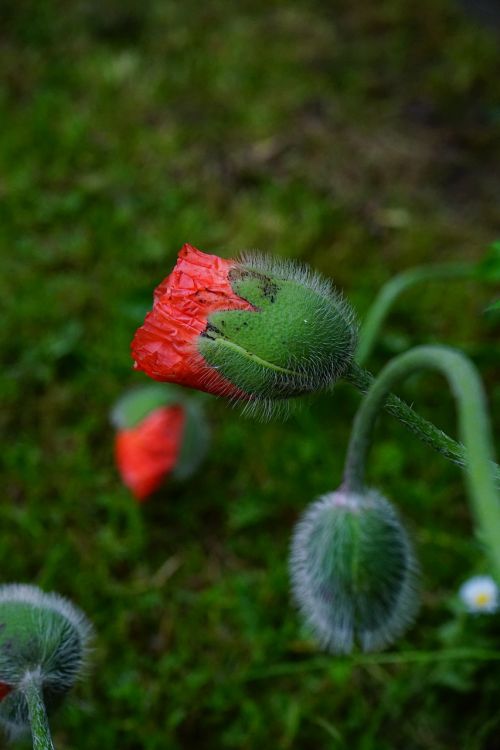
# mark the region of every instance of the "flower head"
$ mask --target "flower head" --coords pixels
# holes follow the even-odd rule
[[[473,613],[485,613],[490,614],[498,611],[500,604],[500,594],[498,586],[491,576],[480,575],[471,578],[462,584],[459,590],[459,595],[468,612]]]
[[[247,255],[236,261],[205,254],[189,245],[183,245],[174,271],[156,288],[153,307],[131,344],[136,367],[155,379],[174,382],[232,398],[266,402],[304,394],[332,384],[350,366],[356,342],[356,330],[350,308],[328,282],[306,269],[285,261],[277,261],[258,255]]]
[[[413,620],[418,606],[417,587],[417,566],[409,538],[393,506],[373,489],[354,494],[341,489],[322,497],[309,507],[296,527],[291,547],[290,564],[294,596],[305,619],[323,646],[332,652],[349,653],[356,643],[365,651],[377,650],[391,643]]]
[[[28,711],[24,695],[25,681],[34,675],[42,690],[48,709],[59,703],[81,674],[84,667],[92,627],[83,613],[67,600],[55,593],[46,594],[35,586],[14,584],[0,586],[0,723],[12,736],[29,729]]]
[[[117,429],[115,439],[115,458],[122,480],[138,500],[143,501],[159,488],[169,474],[181,479],[193,473],[203,458],[207,448],[207,428],[200,405],[192,399],[185,399],[174,386],[153,385],[131,390],[118,401],[112,413],[112,421]]]

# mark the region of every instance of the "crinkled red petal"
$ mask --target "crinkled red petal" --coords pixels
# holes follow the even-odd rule
[[[136,368],[142,370],[155,380],[172,382],[224,396],[245,396],[240,390],[207,364],[197,349],[197,339],[207,326],[208,316],[214,312],[224,310],[253,310],[252,305],[233,292],[228,277],[229,271],[235,266],[235,262],[204,253],[185,243],[179,254],[177,263],[172,273],[155,289],[153,310],[147,314],[144,324],[137,331],[131,346]]]
[[[0,701],[4,699],[12,690],[13,688],[12,686],[2,682],[0,682]]]
[[[118,468],[123,481],[138,500],[144,500],[157,489],[175,466],[180,452],[185,421],[185,413],[181,405],[157,408],[133,428],[121,430],[117,433],[115,443],[115,455]]]

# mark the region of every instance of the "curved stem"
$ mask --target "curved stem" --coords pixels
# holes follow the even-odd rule
[[[495,576],[500,582],[500,497],[495,485],[492,439],[483,386],[475,367],[464,355],[446,347],[434,346],[422,346],[413,349],[393,359],[381,372],[371,386],[356,415],[347,454],[343,486],[354,492],[363,488],[366,462],[372,442],[376,419],[390,390],[396,382],[418,370],[428,368],[440,371],[449,382],[457,403],[459,431],[466,448],[467,461],[465,465],[466,478],[476,520],[491,560]]]
[[[23,691],[28,707],[34,750],[54,750],[40,683],[39,676],[35,673],[29,673],[25,678],[23,684]]]
[[[467,451],[465,447],[451,438],[444,432],[418,414],[405,402],[391,393],[386,392],[383,404],[383,408],[402,423],[421,440],[443,456],[457,465],[465,467],[468,461]],[[375,381],[374,375],[355,364],[350,369],[343,377],[361,392],[366,395]],[[500,487],[500,466],[493,462],[492,469],[498,487]]]
[[[417,267],[403,272],[390,279],[380,290],[369,310],[360,331],[358,347],[356,353],[356,360],[360,365],[365,363],[373,350],[377,336],[383,323],[396,299],[408,288],[420,282],[430,281],[435,279],[458,278],[463,278],[474,275],[476,268],[475,264],[463,263],[451,263],[446,264]]]

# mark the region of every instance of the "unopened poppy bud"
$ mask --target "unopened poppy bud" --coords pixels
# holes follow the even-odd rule
[[[305,619],[323,647],[335,653],[350,653],[356,645],[365,651],[379,650],[393,642],[413,620],[418,607],[417,585],[418,569],[410,540],[393,506],[372,488],[360,494],[349,493],[339,489],[320,498],[309,507],[295,529],[290,556],[291,573],[294,596]]]
[[[11,584],[0,586],[0,723],[10,736],[15,736],[29,729],[30,721],[27,692],[33,685],[39,691],[48,710],[58,705],[80,676],[84,667],[92,627],[83,613],[63,597],[53,593],[46,594],[36,587],[28,585]]]
[[[123,481],[139,501],[145,500],[160,487],[168,476],[178,479],[185,479],[194,473],[204,458],[208,445],[208,429],[201,404],[196,398],[187,398],[176,386],[157,384],[132,389],[119,399],[112,412],[111,419],[116,428],[115,445],[115,455],[117,466]]]
[[[356,328],[351,308],[326,280],[307,269],[290,262],[249,254],[237,261],[220,259],[185,245],[181,251],[174,272],[156,289],[153,309],[137,333],[131,346],[136,366],[155,379],[175,382],[233,398],[269,401],[297,396],[332,384],[350,367],[356,343]]]

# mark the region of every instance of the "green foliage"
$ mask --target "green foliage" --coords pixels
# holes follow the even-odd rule
[[[487,252],[477,265],[477,273],[478,277],[487,281],[494,283],[500,283],[500,240],[491,244]]]
[[[286,556],[292,527],[310,500],[338,484],[357,396],[347,385],[315,400],[285,424],[255,425],[213,398],[209,403],[215,443],[201,473],[184,486],[171,483],[150,503],[139,508],[120,485],[113,464],[109,409],[125,388],[147,381],[132,371],[128,347],[156,283],[164,278],[184,240],[229,257],[248,246],[309,262],[343,288],[362,316],[382,283],[399,270],[438,260],[475,260],[497,234],[500,83],[498,38],[469,22],[446,0],[323,3],[294,0],[290,3],[152,0],[69,3],[22,0],[2,8],[0,110],[0,231],[2,322],[0,376],[3,480],[1,566],[3,580],[33,582],[69,596],[94,620],[98,636],[92,674],[51,722],[57,750],[104,747],[136,750],[295,748],[487,750],[498,738],[498,626],[496,618],[459,618],[452,606],[454,590],[476,567],[480,548],[472,539],[460,472],[433,454],[387,417],[370,467],[370,483],[405,501],[402,511],[415,528],[424,577],[422,614],[397,651],[352,660],[320,656],[290,604]],[[401,301],[372,365],[375,371],[391,352],[425,341],[447,341],[471,353],[485,380],[498,435],[498,318],[480,315],[492,296],[481,284],[419,289]],[[404,397],[453,435],[453,409],[439,379],[405,385]]]
[[[500,313],[500,300],[497,301],[492,303],[485,311],[493,315],[499,315]]]

